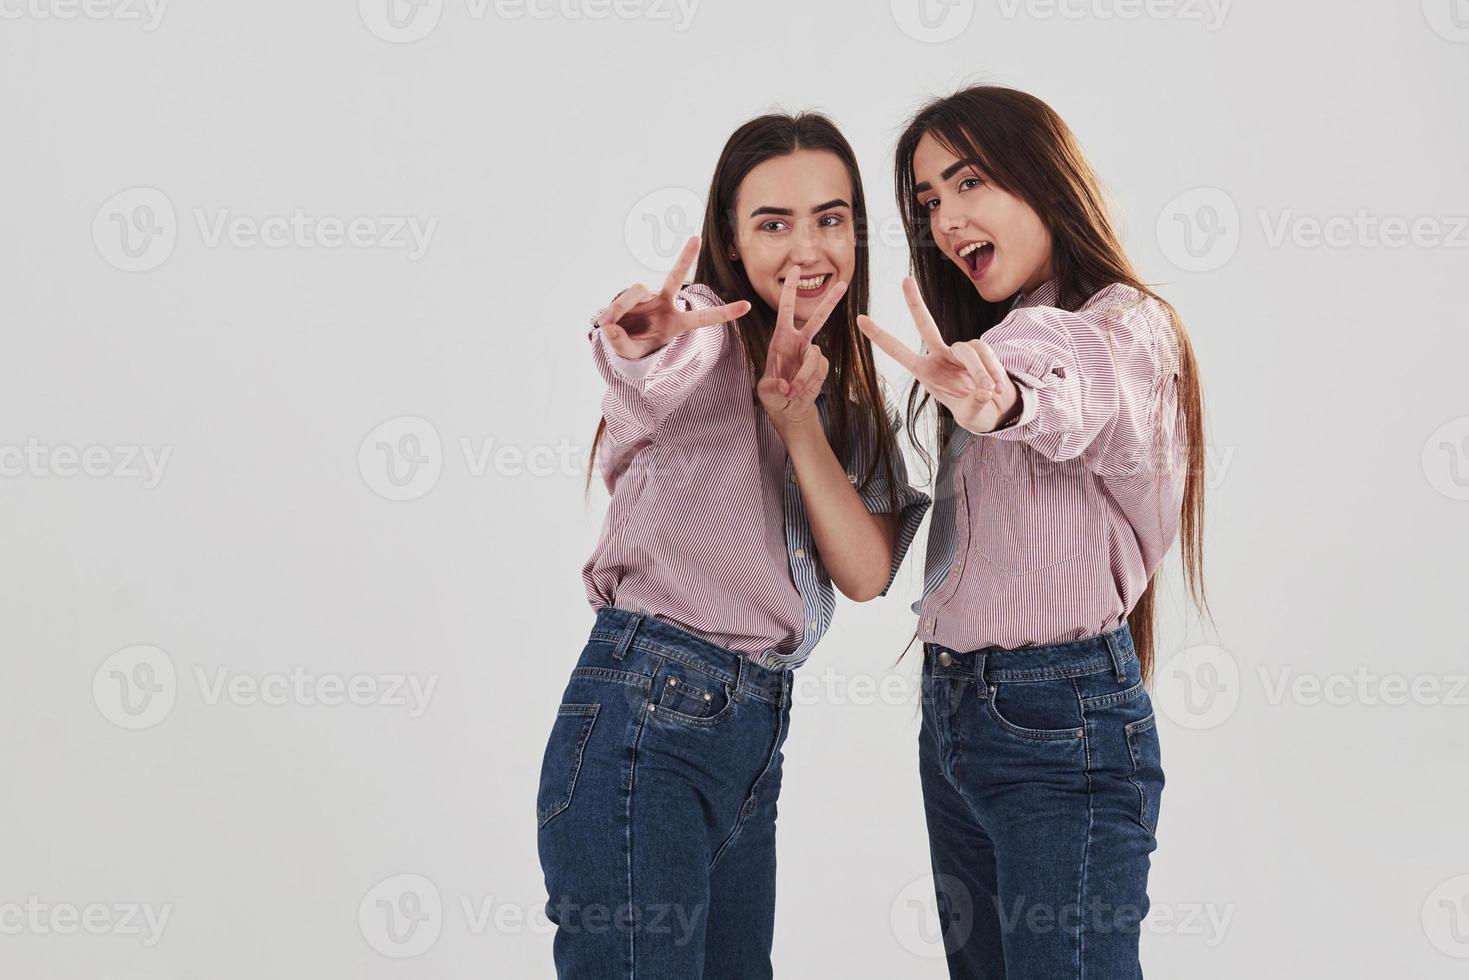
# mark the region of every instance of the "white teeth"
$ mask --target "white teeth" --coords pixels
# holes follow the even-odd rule
[[[798,289],[811,289],[818,288],[829,278],[829,274],[816,277],[810,278],[805,278],[798,280]]]
[[[965,246],[959,250],[958,255],[961,257],[965,257],[980,248],[991,243],[987,241],[978,241]]]

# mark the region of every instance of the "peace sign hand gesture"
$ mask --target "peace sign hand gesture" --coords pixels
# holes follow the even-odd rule
[[[951,412],[957,424],[972,432],[985,433],[1010,422],[1019,411],[1020,401],[1015,385],[988,345],[977,339],[949,345],[945,343],[936,324],[923,301],[916,282],[912,277],[905,277],[903,284],[904,295],[925,348],[924,354],[917,354],[865,315],[857,318],[859,329],[875,344],[914,375],[927,392]]]
[[[801,268],[795,265],[787,272],[780,300],[775,328],[769,343],[764,373],[757,385],[757,392],[762,404],[778,431],[807,422],[813,415],[815,403],[829,370],[829,363],[820,348],[810,343],[846,292],[847,284],[840,281],[833,283],[828,293],[802,328],[796,328],[794,314]]]
[[[654,292],[642,284],[634,284],[616,296],[597,320],[605,339],[618,356],[630,359],[639,359],[664,346],[677,337],[694,329],[719,325],[742,316],[750,310],[750,302],[740,301],[708,309],[686,311],[679,308],[676,298],[693,266],[699,252],[700,238],[692,235],[684,244],[660,291]]]

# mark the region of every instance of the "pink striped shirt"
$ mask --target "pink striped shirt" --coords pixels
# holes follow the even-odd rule
[[[1057,289],[1053,280],[1020,298],[1009,314],[983,336],[1018,387],[1022,408],[1014,424],[981,436],[956,427],[941,459],[927,553],[924,598],[913,605],[920,616],[918,638],[961,651],[1048,644],[1086,638],[1118,627],[1128,614],[1178,533],[1186,462],[1184,419],[1177,400],[1178,347],[1168,312],[1159,302],[1119,283],[1100,290],[1074,313],[1056,307]]]
[[[608,426],[598,456],[611,500],[600,538],[582,573],[591,607],[612,606],[661,618],[776,670],[799,667],[830,624],[835,606],[831,581],[818,557],[785,445],[754,395],[754,379],[734,322],[688,331],[642,360],[617,357],[595,326],[589,333],[596,364],[608,386],[601,407]],[[930,504],[927,496],[909,486],[898,459],[900,513],[889,584]],[[871,513],[890,509],[885,478],[878,476],[858,491]],[[679,292],[681,306],[703,309],[723,303],[708,287],[692,284]],[[863,472],[872,446],[861,438],[854,440],[856,459],[841,461],[855,485]],[[824,392],[817,401],[824,426],[828,418]]]

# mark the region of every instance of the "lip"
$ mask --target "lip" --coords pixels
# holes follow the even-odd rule
[[[832,284],[835,280],[835,272],[816,273],[825,277],[821,285],[813,289],[797,288],[797,297],[802,298],[813,298],[822,295]],[[803,271],[800,278],[813,278],[813,276]],[[785,277],[781,277],[779,285],[784,286]]]
[[[970,239],[958,242],[954,249],[954,257],[956,262],[972,281],[979,281],[993,265],[997,250],[992,240]],[[990,252],[980,265],[972,267],[967,257],[960,257],[958,253],[965,247],[978,241],[990,241]]]

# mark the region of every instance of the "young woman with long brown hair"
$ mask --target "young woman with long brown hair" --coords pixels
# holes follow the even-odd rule
[[[545,876],[558,976],[564,979],[771,977],[775,881],[775,821],[794,672],[831,623],[835,587],[858,602],[885,594],[930,501],[909,485],[894,434],[899,427],[855,318],[867,300],[866,209],[852,148],[825,116],[765,115],[740,127],[725,145],[710,186],[703,239],[690,240],[661,290],[630,286],[595,318],[588,339],[607,387],[594,452],[612,498],[602,535],[582,574],[597,619],[564,693],[546,749],[538,794],[539,850]],[[695,285],[683,284],[696,255]]]
[[[1164,780],[1148,682],[1154,654],[1155,571],[1180,533],[1187,584],[1202,606],[1203,425],[1199,379],[1189,339],[1174,309],[1138,278],[1113,228],[1096,180],[1065,123],[1040,99],[1011,89],[980,85],[931,102],[916,114],[897,144],[895,176],[915,274],[903,291],[926,350],[917,354],[863,316],[862,331],[914,374],[909,426],[930,399],[936,402],[939,470],[917,634],[925,643],[920,764],[934,876],[952,978],[1139,978],[1138,933],[1148,907],[1146,884]]]

